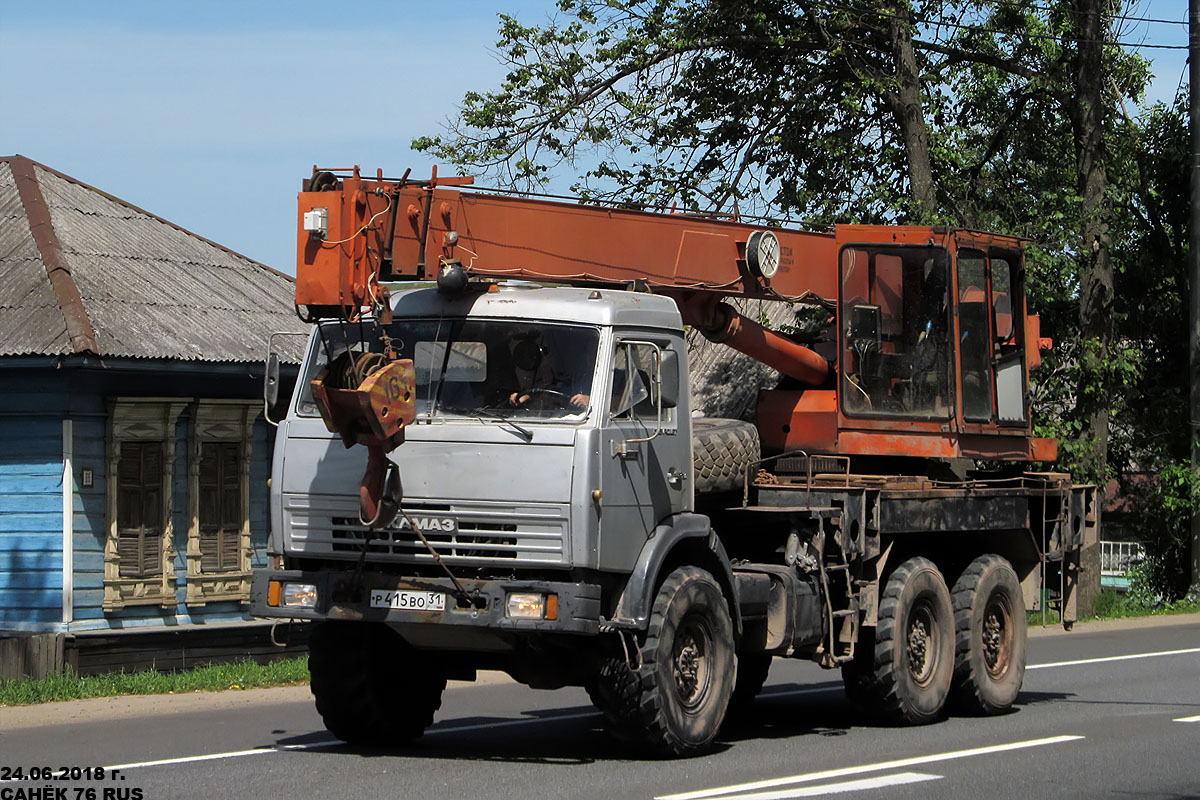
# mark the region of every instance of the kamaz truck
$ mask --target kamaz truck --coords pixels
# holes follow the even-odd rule
[[[355,170],[315,170],[299,197],[297,307],[314,325],[299,383],[276,437],[271,488],[271,564],[253,578],[254,615],[310,622],[311,689],[328,730],[348,742],[379,744],[413,739],[431,723],[447,681],[499,669],[533,688],[584,686],[615,736],[666,755],[687,756],[709,749],[731,704],[753,701],[775,658],[799,658],[841,670],[848,698],[865,713],[892,722],[921,724],[951,713],[1002,714],[1018,699],[1026,659],[1026,612],[1051,604],[1067,625],[1074,619],[1080,550],[1097,536],[1096,490],[1029,464],[1053,462],[1057,444],[1032,435],[1028,381],[1047,342],[1024,298],[1024,248],[1020,239],[972,231],[912,226],[842,226],[819,232],[473,191],[464,179],[416,181],[364,176]],[[691,405],[688,335],[693,330],[778,370],[778,386],[760,391],[751,421],[706,417]],[[772,331],[736,310],[741,298],[793,304],[798,324]]]

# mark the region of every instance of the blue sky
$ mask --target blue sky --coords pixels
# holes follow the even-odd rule
[[[553,0],[498,0],[488,3],[448,0],[434,3],[372,0],[311,2],[128,0],[110,2],[49,0],[34,3],[0,0],[0,155],[23,154],[280,270],[294,273],[295,194],[314,164],[384,169],[386,174],[428,175],[432,162],[407,146],[414,136],[436,133],[467,90],[493,88],[504,74],[493,57],[498,10],[530,23],[542,22],[553,9]],[[1179,84],[1185,61],[1185,51],[1145,50],[1157,73],[1150,99],[1170,100]],[[1129,22],[1123,40],[1187,45],[1185,26]],[[1143,0],[1135,15],[1185,21],[1187,0]]]

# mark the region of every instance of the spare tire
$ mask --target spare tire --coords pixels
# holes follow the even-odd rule
[[[732,419],[712,418],[694,418],[692,422],[694,488],[697,494],[741,489],[747,469],[761,458],[759,436],[756,427],[750,423]]]

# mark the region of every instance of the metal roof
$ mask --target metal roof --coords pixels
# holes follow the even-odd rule
[[[294,312],[294,279],[23,156],[0,157],[0,355],[57,355],[88,352],[101,356],[224,362],[262,362],[270,333],[308,331]],[[303,345],[299,337],[284,337],[279,348],[285,358],[297,361]]]
[[[418,288],[393,294],[393,311],[400,316],[417,316],[470,315],[480,317],[556,320],[585,324],[644,326],[682,330],[683,324],[675,301],[665,296],[631,292],[615,289],[594,289],[574,287],[542,287],[535,284],[499,283],[494,291],[448,298],[435,288]]]

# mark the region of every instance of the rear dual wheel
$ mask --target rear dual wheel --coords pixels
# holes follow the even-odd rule
[[[999,555],[987,554],[974,560],[956,581],[952,594],[956,633],[955,662],[952,697],[955,707],[964,713],[990,715],[1003,713],[1010,709],[1021,688],[1026,660],[1026,619],[1020,583],[1010,563]]]
[[[864,711],[892,723],[921,724],[932,722],[940,716],[950,691],[954,664],[954,624],[950,594],[938,568],[925,558],[912,558],[901,564],[889,577],[879,602],[878,621],[873,634],[865,632],[860,638],[855,660],[842,668],[848,698]]]

